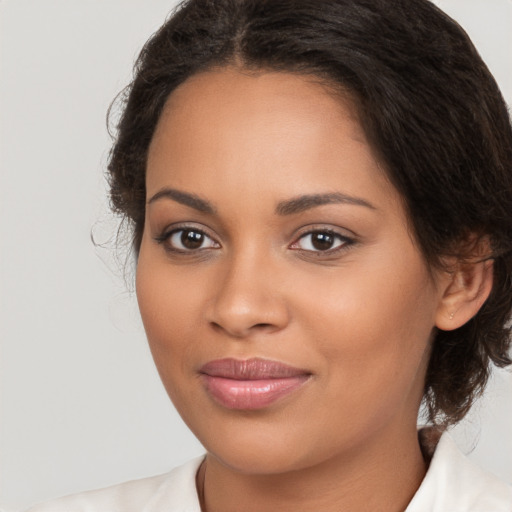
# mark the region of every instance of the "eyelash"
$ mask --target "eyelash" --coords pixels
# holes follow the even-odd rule
[[[188,256],[197,255],[201,252],[213,248],[215,249],[220,248],[220,244],[204,230],[191,226],[179,226],[163,233],[155,238],[156,242],[165,246],[165,250],[171,253]],[[343,235],[331,229],[325,228],[314,228],[302,233],[288,248],[298,251],[304,254],[313,255],[316,257],[323,257],[332,256],[346,250],[355,243],[354,239]],[[181,238],[185,232],[198,234],[206,239],[211,241],[210,247],[200,247],[193,249],[180,249],[172,246],[170,240],[176,235],[181,234]],[[315,234],[331,235],[334,239],[334,243],[340,243],[332,249],[320,250],[303,249],[298,246],[299,242]]]

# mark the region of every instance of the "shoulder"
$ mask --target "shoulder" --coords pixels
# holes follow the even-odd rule
[[[423,512],[427,510],[434,512],[483,512],[512,512],[512,487],[503,482],[493,475],[480,468],[462,454],[449,434],[445,433],[440,439],[435,451],[425,478],[406,511],[407,512]]]
[[[198,468],[203,458],[199,457],[165,474],[147,478],[125,482],[120,484],[102,489],[85,492],[68,496],[36,506],[26,512],[161,512],[169,510],[169,505],[172,504],[172,510],[178,512],[200,512],[195,483],[195,476]]]

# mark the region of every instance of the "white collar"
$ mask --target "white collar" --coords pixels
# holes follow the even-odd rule
[[[441,437],[436,447],[427,473],[418,490],[407,508],[405,512],[512,512],[512,488],[490,473],[484,471],[462,454],[449,434],[445,432]]]

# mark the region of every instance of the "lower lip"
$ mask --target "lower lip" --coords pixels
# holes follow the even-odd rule
[[[269,406],[278,400],[292,393],[303,385],[308,379],[309,375],[302,375],[293,377],[256,380],[238,380],[220,377],[215,377],[203,374],[203,383],[207,391],[213,399],[221,405],[229,409],[248,410],[255,410],[264,408]]]

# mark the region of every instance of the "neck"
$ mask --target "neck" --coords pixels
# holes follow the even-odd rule
[[[259,512],[269,510],[289,511],[312,510],[323,512],[346,510],[353,512],[366,512],[371,509],[386,512],[397,512],[404,511],[424,478],[426,468],[415,429],[399,436],[385,433],[372,440],[366,440],[356,448],[313,466],[283,473],[266,475],[248,474],[237,472],[209,453],[198,475],[198,487],[202,502],[203,512],[233,512],[243,510],[247,512]]]

